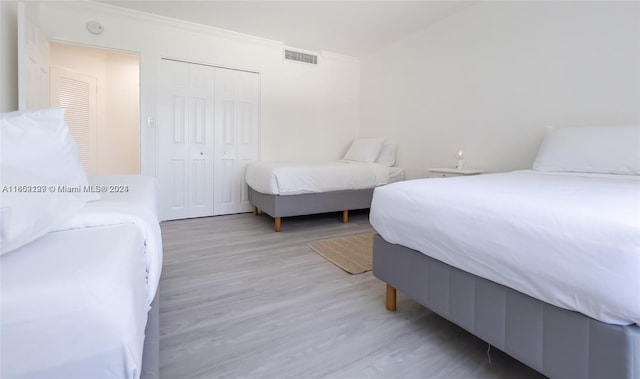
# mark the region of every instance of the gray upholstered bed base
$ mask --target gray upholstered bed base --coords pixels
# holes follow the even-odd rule
[[[261,193],[249,187],[249,201],[253,206],[272,217],[276,219],[285,217],[342,211],[362,209],[370,208],[374,189],[351,190],[281,196]],[[279,219],[275,222],[279,225]],[[276,226],[277,232],[280,227]]]
[[[141,379],[159,379],[159,296],[157,293],[151,304],[151,308],[148,313],[148,318],[145,330],[145,337],[142,362]]]
[[[624,326],[606,324],[576,312],[565,310],[538,300],[509,288],[458,269],[406,247],[389,243],[376,234],[374,241],[373,274],[378,278],[407,295],[441,316],[449,320],[543,374],[553,378],[640,378],[640,327],[636,325]],[[388,304],[390,291],[395,303],[395,290],[388,287]]]

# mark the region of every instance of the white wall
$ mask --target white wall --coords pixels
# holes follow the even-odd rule
[[[544,133],[544,125],[640,124],[640,2],[482,2],[396,43],[361,61],[361,134],[365,136],[385,135],[398,143],[398,166],[405,167],[409,178],[423,177],[425,167],[454,167],[458,149],[464,149],[467,165],[497,171],[530,168]]]
[[[60,67],[96,78],[97,103],[96,118],[97,124],[96,128],[97,140],[95,152],[95,175],[130,174],[140,174],[140,168],[139,77],[139,57],[135,55],[122,53],[104,49],[91,48],[83,46],[57,43],[50,43],[50,67]]]
[[[140,72],[139,57],[135,55],[106,52],[105,75],[107,81],[105,123],[102,133],[98,135],[98,165],[99,173],[104,175],[119,174],[140,174],[140,143],[139,82]]]
[[[154,175],[156,150],[155,129],[146,125],[147,115],[156,116],[157,65],[161,57],[170,57],[190,61],[257,71],[261,73],[261,129],[262,137],[261,156],[265,160],[308,159],[335,159],[340,157],[358,132],[359,118],[359,64],[357,60],[330,54],[323,56],[318,67],[288,62],[282,59],[282,44],[275,42],[135,13],[96,4],[80,2],[68,3],[48,2],[42,4],[40,9],[41,27],[50,39],[129,51],[141,53],[141,73],[142,172]],[[92,19],[104,24],[104,34],[96,36],[89,33],[84,25]]]
[[[18,109],[18,88],[17,43],[17,5],[16,1],[2,0],[0,3],[0,112],[4,112],[13,111]]]

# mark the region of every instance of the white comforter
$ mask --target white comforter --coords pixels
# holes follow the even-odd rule
[[[371,188],[389,183],[390,177],[390,167],[374,163],[370,164],[347,161],[333,161],[318,163],[289,163],[253,162],[248,165],[246,175],[246,182],[253,189],[264,194],[283,195],[294,195],[298,194],[362,189]]]
[[[128,224],[134,224],[140,231],[144,239],[146,269],[148,277],[147,284],[147,300],[150,305],[155,295],[159,282],[162,265],[162,240],[158,216],[158,197],[157,183],[153,178],[136,175],[120,175],[116,176],[104,176],[90,177],[89,181],[92,186],[112,186],[116,189],[127,188],[126,192],[103,192],[100,200],[87,203],[76,215],[54,229],[58,231],[109,225]]]
[[[374,193],[370,217],[372,225],[386,241],[412,248],[460,269],[515,289],[536,298],[563,308],[577,311],[604,322],[614,324],[640,324],[640,177],[632,176],[592,174],[557,174],[528,171],[518,171],[510,173],[442,179],[413,180],[377,188]]]
[[[138,378],[141,372],[142,350],[148,310],[143,237],[134,225],[124,224],[48,233],[44,236],[1,257],[2,293],[0,300],[0,337],[1,352],[0,378],[49,378],[82,379],[89,378]]]
[[[111,186],[127,192],[106,192],[101,194],[101,199],[87,204],[72,218],[44,236],[1,257],[2,293],[0,300],[1,351],[0,378],[140,378],[145,326],[150,304],[156,294],[162,263],[162,243],[157,212],[157,184],[154,179],[140,176],[106,176],[90,178],[90,184]]]

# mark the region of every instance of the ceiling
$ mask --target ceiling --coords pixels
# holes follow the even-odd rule
[[[303,0],[291,1],[225,1],[203,0],[196,1],[186,0],[132,0],[126,1],[102,0],[98,2],[183,20],[283,42],[287,46],[316,51],[327,51],[357,57],[369,55],[382,47],[428,26],[477,2],[478,1],[405,1],[401,0],[385,1],[309,1]]]

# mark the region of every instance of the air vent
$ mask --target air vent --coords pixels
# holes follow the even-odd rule
[[[284,55],[285,59],[305,63],[317,65],[317,60],[318,56],[316,55],[304,53],[296,51],[288,50],[284,49]]]

